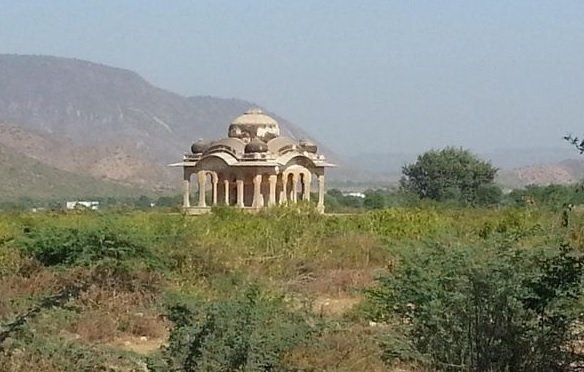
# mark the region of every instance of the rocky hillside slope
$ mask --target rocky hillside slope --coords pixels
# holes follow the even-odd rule
[[[527,166],[509,170],[499,171],[498,182],[509,187],[522,187],[528,185],[570,184],[582,181],[584,178],[584,161],[580,160],[570,159],[551,164]]]
[[[13,154],[24,155],[52,168],[116,183],[161,191],[173,192],[180,181],[177,170],[170,169],[165,165],[180,159],[183,152],[188,150],[192,141],[201,138],[216,138],[226,136],[228,123],[254,104],[243,100],[208,97],[185,97],[153,86],[134,72],[81,60],[42,56],[0,55],[0,144]],[[285,134],[297,138],[310,138],[304,131],[274,114]],[[23,179],[13,181],[19,183],[28,182]]]

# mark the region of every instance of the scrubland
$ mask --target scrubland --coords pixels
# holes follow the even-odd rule
[[[0,214],[0,371],[230,371],[426,371],[430,370],[523,371],[576,370],[581,367],[582,259],[584,244],[584,215],[577,211],[564,213],[537,207],[479,209],[432,206],[384,209],[348,215],[318,215],[309,205],[269,210],[256,215],[218,208],[212,214],[193,218],[163,211],[10,213]]]

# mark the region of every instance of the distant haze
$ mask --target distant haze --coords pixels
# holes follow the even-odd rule
[[[559,147],[535,148],[514,148],[496,149],[490,152],[482,152],[477,154],[483,159],[489,160],[493,165],[501,170],[511,170],[519,168],[537,165],[541,166],[546,165],[555,165],[566,160],[578,160],[581,162],[583,157],[574,149],[568,146],[564,147],[558,146]],[[363,153],[352,156],[347,159],[348,163],[354,167],[361,167],[363,170],[378,173],[382,173],[388,175],[400,175],[404,165],[414,162],[419,154],[412,152],[410,153]]]
[[[284,1],[164,1],[144,0],[24,1],[0,0],[0,53],[41,54],[80,58],[135,70],[158,86],[187,95],[204,95],[239,98],[258,103],[285,117],[328,145],[339,154],[392,153],[414,154],[427,149],[451,145],[467,147],[479,153],[489,153],[508,148],[567,148],[561,138],[565,133],[584,134],[584,1],[541,0],[489,1],[447,0],[415,1],[312,1],[306,0]]]

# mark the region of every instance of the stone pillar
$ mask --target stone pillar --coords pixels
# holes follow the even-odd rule
[[[299,177],[297,173],[294,173],[293,176],[293,180],[292,195],[291,200],[292,198],[292,203],[297,203],[298,189],[298,187]]]
[[[303,200],[308,201],[310,201],[311,183],[311,175],[309,174],[304,174],[302,178],[302,182]]]
[[[190,206],[191,180],[190,182],[191,175],[190,171],[186,168],[184,168],[183,171],[184,175],[183,186],[183,207],[185,208],[189,208]]]
[[[253,178],[254,191],[252,207],[256,208],[260,208],[264,205],[263,204],[261,192],[262,174],[258,174]]]
[[[224,195],[225,199],[224,201],[226,206],[229,206],[230,202],[230,194],[229,196],[230,183],[228,179],[225,179],[224,182]]]
[[[198,175],[198,186],[199,198],[198,207],[204,208],[206,205],[205,197],[206,191],[206,175],[204,171],[199,171],[197,175]]]
[[[281,205],[286,204],[287,200],[287,188],[288,176],[287,174],[283,174],[282,177],[282,190],[279,202]]]
[[[212,205],[215,206],[217,205],[218,201],[218,177],[216,174],[212,179]]]
[[[238,179],[236,180],[237,192],[237,206],[240,208],[244,208],[244,182],[242,179]]]
[[[325,185],[325,176],[323,175],[319,175],[318,177],[319,193],[318,197],[317,210],[322,213],[324,212],[324,205]]]
[[[270,175],[269,178],[269,195],[268,206],[271,207],[275,205],[276,205],[276,191],[277,179],[277,175]]]

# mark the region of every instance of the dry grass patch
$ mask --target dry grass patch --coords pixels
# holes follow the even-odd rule
[[[71,324],[67,331],[73,334],[74,338],[83,342],[94,343],[99,343],[110,342],[122,338],[155,339],[166,337],[167,332],[167,324],[162,318],[156,314],[133,313],[119,314],[115,314],[97,310],[84,312],[82,316]]]
[[[354,307],[360,303],[362,299],[359,297],[349,297],[345,298],[318,298],[313,302],[312,307],[313,311],[321,317],[340,317],[352,310]]]
[[[381,351],[375,341],[375,334],[376,330],[369,327],[356,325],[348,328],[328,331],[316,340],[312,340],[310,344],[301,346],[290,352],[287,356],[287,362],[296,368],[303,371],[356,371],[379,372],[388,370],[381,359]]]
[[[357,231],[348,231],[324,238],[318,243],[318,251],[314,253],[319,267],[328,269],[347,268],[361,269],[366,268],[384,266],[389,258],[388,253],[379,240],[379,239],[371,234]]]
[[[166,345],[167,341],[167,335],[164,335],[164,337],[153,338],[143,337],[124,337],[118,338],[112,342],[106,345],[115,349],[128,351],[143,355],[146,355],[154,353],[160,350],[160,348]]]
[[[286,288],[291,291],[298,292],[309,295],[311,294],[320,296],[339,297],[345,297],[354,295],[357,292],[372,285],[377,274],[381,272],[381,269],[334,269],[330,270],[322,270],[311,273],[303,274],[285,284]]]
[[[110,342],[121,337],[138,337],[159,338],[167,333],[167,323],[159,313],[153,308],[156,300],[156,294],[147,292],[133,292],[119,291],[114,288],[105,288],[92,285],[86,292],[82,293],[76,302],[83,310],[82,315],[68,330],[80,336],[81,340],[89,342]]]
[[[163,337],[167,334],[168,326],[169,326],[163,317],[159,314],[137,312],[133,313],[129,313],[120,320],[118,327],[119,330],[126,334],[143,338],[159,338]]]
[[[23,275],[14,275],[1,278],[0,283],[0,320],[12,316],[17,313],[24,311],[30,306],[32,299],[44,296],[58,290],[60,285],[61,279],[58,275],[50,271],[44,269],[40,269]]]
[[[73,323],[68,331],[72,333],[81,340],[92,343],[97,342],[103,342],[112,341],[117,335],[117,324],[115,319],[109,314],[98,311],[86,311],[81,318],[77,320]]]
[[[63,370],[45,357],[37,354],[28,352],[25,350],[16,350],[4,354],[0,353],[0,372],[28,372],[32,371],[53,372],[62,372]]]

